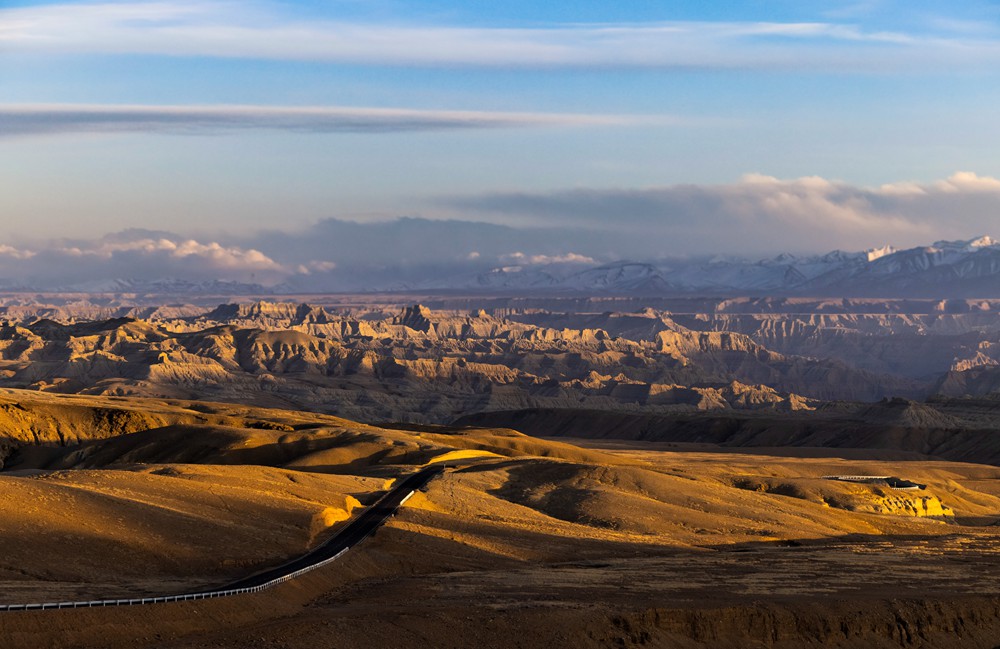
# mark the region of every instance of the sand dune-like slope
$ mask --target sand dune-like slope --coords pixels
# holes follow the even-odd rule
[[[170,425],[191,425],[232,426],[250,429],[292,430],[298,425],[312,426],[325,424],[340,425],[349,424],[356,428],[364,426],[335,417],[311,414],[303,418],[291,410],[271,411],[265,408],[198,402],[186,402],[157,399],[60,395],[13,389],[0,389],[0,459],[5,459],[16,449],[28,447],[49,448],[64,448],[95,440],[108,439]]]
[[[429,499],[415,502],[441,519],[435,525],[453,535],[456,529],[466,529],[469,537],[501,554],[555,560],[560,556],[560,541],[537,545],[527,544],[533,554],[519,555],[517,536],[540,535],[642,545],[654,553],[666,548],[706,548],[740,543],[831,538],[848,534],[945,536],[956,532],[956,519],[1000,520],[1000,498],[982,488],[978,480],[1000,480],[1000,470],[981,466],[966,473],[949,463],[898,464],[864,461],[796,460],[759,456],[731,456],[723,454],[657,453],[651,458],[637,452],[622,458],[633,463],[610,466],[560,460],[526,459],[459,469],[451,475],[447,492],[437,486]],[[902,472],[910,479],[926,481],[927,490],[901,491],[878,486],[829,481],[823,475],[859,473],[882,476]]]
[[[962,515],[998,511],[998,495],[978,486],[1000,482],[997,468],[941,462],[906,462],[907,475],[928,482],[928,491],[953,507],[956,515],[927,519],[902,510],[879,514],[868,506],[914,496],[856,485],[823,484],[820,476],[831,473],[881,473],[902,468],[897,463],[833,459],[667,452],[638,448],[610,451],[627,463],[616,467],[562,460],[521,458],[457,470],[411,501],[404,514],[340,567],[358,578],[319,597],[307,611],[234,632],[166,642],[166,648],[266,646],[270,643],[304,647],[325,642],[333,646],[642,647],[916,647],[995,647],[999,568],[996,529],[958,522]],[[855,510],[817,502],[815,498],[837,494]],[[768,490],[748,489],[749,480],[785,486]]]
[[[163,400],[136,401],[9,392],[3,397],[26,422],[88,422],[104,408],[144,413],[150,418],[112,436],[99,426],[62,439],[12,435],[13,448],[0,482],[0,579],[6,599],[52,600],[175,592],[222,583],[284,561],[313,547],[399,476],[429,462],[448,460],[452,466],[372,539],[315,575],[258,596],[149,609],[74,612],[13,614],[0,617],[9,646],[126,647],[358,646],[429,646],[444,637],[453,646],[500,646],[499,626],[522,631],[521,647],[598,647],[624,640],[626,646],[751,646],[766,634],[746,627],[748,599],[767,609],[775,647],[794,647],[805,623],[840,628],[837,615],[853,615],[866,646],[883,646],[900,625],[883,606],[899,591],[924,603],[900,614],[913,636],[935,639],[925,646],[945,647],[927,620],[953,620],[961,611],[931,606],[968,598],[965,641],[988,627],[988,597],[999,596],[998,521],[1000,517],[1000,469],[990,466],[926,460],[896,461],[682,451],[663,445],[560,441],[529,437],[509,429],[402,425],[390,428],[358,424],[326,415],[221,404]],[[928,486],[915,492],[826,480],[828,474],[896,475]],[[821,617],[832,593],[845,609]],[[870,591],[868,605],[848,607]]]
[[[213,466],[167,465],[116,470],[59,471],[32,475],[0,475],[0,517],[5,521],[0,540],[0,576],[4,603],[135,596],[187,591],[232,580],[260,567],[301,554],[334,524],[347,518],[351,510],[382,486],[382,480],[356,477],[314,475],[257,467],[230,468]]]
[[[376,428],[328,416],[219,404],[49,395],[8,390],[3,403],[22,428],[9,429],[10,452],[6,469],[0,475],[0,517],[7,521],[0,536],[0,568],[8,602],[168,593],[224,582],[306,551],[361,503],[369,503],[398,476],[431,462],[503,461],[540,456],[595,462],[618,461],[611,455],[562,443],[539,441],[512,431],[423,428],[413,430]],[[31,434],[50,430],[73,430],[74,435]]]
[[[646,543],[701,546],[740,540],[810,537],[856,532],[887,533],[915,523],[910,519],[988,516],[1000,512],[1000,503],[992,495],[960,486],[958,468],[972,466],[947,463],[887,463],[797,459],[778,462],[775,458],[690,453],[609,451],[530,437],[509,429],[423,426],[375,427],[327,416],[224,405],[150,400],[130,405],[147,416],[145,429],[108,437],[97,429],[90,440],[57,443],[25,438],[11,455],[5,475],[17,485],[55,486],[82,480],[81,476],[114,476],[136,482],[136,491],[154,484],[168,488],[190,486],[193,478],[177,479],[199,465],[220,481],[251,471],[256,485],[265,474],[285,476],[269,484],[296,485],[297,475],[313,480],[344,480],[351,476],[368,476],[378,482],[433,461],[451,460],[461,465],[448,475],[452,490],[465,492],[465,499],[439,508],[454,513],[468,507],[467,517],[482,521],[499,516],[504,535],[521,514],[529,527],[540,518],[559,529],[572,524],[571,536],[584,535]],[[63,397],[11,391],[7,397],[25,419],[57,417],[63,407],[71,420],[85,420],[108,409],[108,398]],[[929,485],[925,491],[904,492],[871,485],[831,482],[824,475],[865,473],[897,476]],[[976,478],[995,477],[997,469],[978,468]]]

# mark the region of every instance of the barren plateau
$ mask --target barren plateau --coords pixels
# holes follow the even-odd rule
[[[0,612],[0,631],[10,647],[422,647],[996,647],[1000,642],[1000,441],[1000,401],[989,391],[948,391],[953,376],[991,372],[991,341],[1000,331],[991,303],[963,304],[776,301],[687,302],[629,311],[574,311],[509,304],[465,311],[445,301],[435,307],[359,301],[332,305],[258,303],[150,308],[106,305],[7,306],[0,336],[0,517],[0,579],[4,603],[169,595],[216,587],[283,563],[320,545],[403,476],[434,463],[449,465],[372,537],[330,565],[262,593],[206,601],[88,610]]]
[[[0,621],[8,646],[304,647],[309,646],[559,646],[801,646],[807,636],[831,646],[987,646],[995,628],[1000,472],[995,466],[928,459],[797,457],[794,451],[775,453],[669,446],[663,443],[542,440],[503,428],[458,428],[421,425],[371,426],[320,414],[181,400],[51,395],[9,389],[1,396],[3,425],[12,449],[3,473],[2,581],[5,601],[169,594],[219,584],[281,562],[312,547],[399,476],[429,462],[450,461],[452,468],[406,505],[393,521],[337,564],[265,593],[224,600],[117,609],[2,614]],[[831,474],[898,475],[927,485],[925,490],[910,491],[824,479]]]

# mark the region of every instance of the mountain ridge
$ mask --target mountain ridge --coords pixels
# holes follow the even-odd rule
[[[494,293],[531,293],[652,296],[657,295],[687,295],[734,296],[738,295],[872,297],[901,298],[949,298],[1000,297],[1000,242],[986,235],[966,240],[940,240],[928,245],[900,249],[888,244],[856,252],[836,250],[821,254],[800,256],[786,252],[756,260],[734,256],[664,260],[621,259],[602,263],[565,263],[500,265],[484,272],[423,280],[416,278],[386,286],[383,290],[438,291],[464,291]]]
[[[755,261],[736,258],[717,258],[664,263],[623,260],[596,265],[560,275],[548,267],[502,267],[455,284],[448,288],[484,288],[518,290],[541,288],[565,292],[641,294],[698,293],[713,295],[759,293],[774,295],[794,295],[860,297],[1000,297],[1000,280],[994,286],[989,280],[1000,279],[1000,243],[987,235],[967,240],[938,241],[926,246],[898,249],[888,245],[859,252],[832,251],[823,255],[798,256],[786,253]],[[424,288],[445,288],[440,282]]]
[[[309,284],[308,292],[367,293],[401,292],[497,294],[665,296],[708,296],[721,297],[755,295],[779,296],[911,298],[1000,298],[1000,242],[986,235],[966,240],[938,241],[928,245],[901,249],[888,245],[855,252],[835,250],[823,254],[799,255],[784,252],[762,260],[727,256],[650,260],[621,258],[598,261],[579,255],[571,259],[548,257],[537,263],[523,254],[510,255],[517,263],[503,263],[503,256],[490,268],[483,260],[444,267],[401,266],[393,271],[374,275],[344,263]],[[16,292],[61,292],[98,294],[186,296],[276,296],[302,294],[303,286],[292,279],[271,285],[216,279],[196,281],[168,277],[148,278],[107,277],[74,284],[51,284],[19,278],[0,278],[0,289]]]

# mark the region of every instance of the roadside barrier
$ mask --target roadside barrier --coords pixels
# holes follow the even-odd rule
[[[300,569],[255,586],[231,589],[223,589],[169,596],[140,598],[22,604],[0,604],[0,611],[25,611],[129,606],[200,600],[261,592],[329,564],[343,556],[352,546],[347,546],[334,555]],[[390,517],[388,515],[362,537],[356,541],[355,545],[368,537]],[[416,490],[412,490],[400,501],[399,506],[411,498]],[[444,469],[437,469],[431,477],[440,473]]]
[[[63,602],[28,604],[14,604],[0,605],[0,611],[46,610],[143,605],[207,599],[259,592],[268,589],[326,565],[338,559],[351,548],[347,547],[331,557],[291,573],[282,576],[257,586],[235,589],[227,589],[160,597]]]

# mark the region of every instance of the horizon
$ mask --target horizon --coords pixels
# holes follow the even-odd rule
[[[276,239],[273,231],[242,240],[239,245],[206,244],[165,231],[129,229],[93,240],[51,241],[34,248],[0,245],[0,291],[54,293],[127,293],[131,291],[197,293],[207,290],[235,291],[242,296],[262,292],[271,295],[462,291],[511,292],[528,295],[563,291],[641,295],[676,294],[734,295],[762,290],[771,295],[814,295],[832,294],[824,276],[846,280],[844,298],[865,296],[873,276],[864,274],[887,260],[893,264],[873,272],[911,285],[889,289],[886,298],[934,296],[951,291],[954,297],[994,297],[992,289],[975,294],[982,267],[992,276],[993,257],[1000,253],[1000,242],[988,235],[902,247],[887,244],[858,250],[835,249],[816,253],[785,251],[767,256],[703,254],[619,258],[513,253],[496,254],[526,232],[464,221],[460,238],[502,239],[490,252],[443,260],[438,253],[452,244],[448,236],[460,222],[445,223],[409,218],[373,224],[326,220],[318,233],[312,230]],[[427,240],[429,248],[418,257],[400,258],[394,265],[364,260],[365,251],[352,250],[358,241],[410,240],[417,235]],[[297,263],[304,249],[326,246],[329,240],[341,241],[339,251],[351,261],[344,265],[327,262]],[[946,272],[945,284],[937,273],[938,267]],[[971,264],[973,271],[955,269]],[[386,236],[386,229],[398,235]]]

